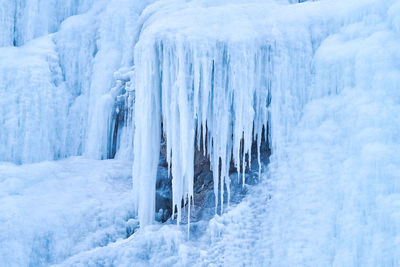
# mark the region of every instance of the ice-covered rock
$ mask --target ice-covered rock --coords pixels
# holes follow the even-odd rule
[[[0,27],[0,46],[20,46],[31,40],[57,31],[62,21],[68,17],[73,15],[87,11],[91,6],[93,2],[92,0],[81,0],[83,1],[65,0],[48,1],[38,0],[18,0],[14,1],[6,0],[2,0],[0,3]]]
[[[71,149],[66,142],[67,136],[67,129],[64,123],[68,113],[68,106],[72,97],[68,91],[64,82],[55,45],[50,37],[42,37],[21,48],[9,47],[0,48],[0,120],[1,124],[0,139],[0,160],[21,163],[43,160],[57,159],[68,155],[67,151]]]
[[[229,173],[231,159],[239,172],[244,172],[246,165],[250,165],[252,143],[255,139],[259,151],[262,130],[268,129],[270,145],[273,153],[279,154],[278,147],[289,141],[289,134],[301,116],[304,105],[312,98],[331,93],[327,88],[313,90],[314,76],[314,53],[324,38],[337,31],[343,24],[378,15],[389,5],[381,5],[374,1],[348,3],[336,2],[337,12],[330,9],[331,1],[293,5],[283,5],[272,1],[228,2],[222,1],[214,3],[207,1],[161,1],[147,8],[142,16],[143,26],[139,41],[135,47],[136,129],[135,135],[133,177],[140,221],[145,225],[153,221],[154,207],[154,187],[160,146],[161,122],[167,145],[167,159],[172,177],[173,205],[177,207],[177,219],[179,223],[181,201],[191,203],[193,196],[193,179],[194,149],[203,146],[203,150],[209,156],[214,177],[215,206],[223,210],[223,200],[226,193],[229,205],[230,186]]]
[[[91,2],[93,1],[56,1],[49,3],[45,1],[28,0],[24,1],[5,1],[0,8],[0,21],[5,21],[0,26],[0,54],[1,80],[0,84],[2,99],[0,118],[4,126],[0,135],[0,159],[20,163],[54,159],[83,154],[91,158],[104,159],[112,157],[117,153],[121,159],[132,158],[133,129],[131,115],[121,118],[127,123],[119,123],[119,134],[114,138],[116,94],[112,92],[118,80],[113,77],[114,72],[124,67],[132,68],[133,62],[133,49],[140,27],[138,20],[139,14],[150,1],[128,1],[120,0]],[[14,41],[18,47],[11,47]]]
[[[133,196],[131,190],[130,164],[115,160],[101,161],[78,158],[18,166],[8,163],[0,163],[0,265],[123,266],[388,266],[399,265],[399,135],[400,71],[399,38],[399,3],[395,0],[323,0],[319,1],[209,0],[160,0],[141,11],[152,1],[133,1],[123,0],[84,2],[82,6],[69,2],[28,1],[0,1],[0,46],[0,83],[0,161],[27,162],[56,159],[78,154],[100,159],[114,156],[119,159],[133,159]],[[248,193],[242,202],[228,207],[229,197],[242,190],[244,174],[262,177],[259,185],[243,187]],[[268,161],[260,156],[261,146],[272,151],[269,165],[259,172],[248,168]],[[157,223],[154,219],[165,221],[174,210],[180,226]],[[261,143],[262,131],[268,143]],[[190,215],[195,219],[188,230]]]

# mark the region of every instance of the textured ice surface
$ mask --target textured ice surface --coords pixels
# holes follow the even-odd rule
[[[60,24],[65,18],[85,11],[89,8],[93,1],[89,0],[73,1],[75,0],[57,0],[53,1],[37,0],[18,0],[14,1],[8,0],[2,0],[0,3],[0,46],[21,45],[32,39],[57,31]]]
[[[252,191],[247,200],[226,214],[211,221],[205,235],[199,240],[182,244],[170,254],[175,265],[276,266],[344,266],[387,266],[398,265],[399,216],[398,212],[399,194],[399,156],[395,153],[399,148],[398,120],[399,100],[399,52],[398,1],[323,1],[282,7],[273,5],[264,10],[262,5],[214,7],[203,10],[201,4],[174,2],[161,8],[144,28],[137,49],[136,67],[142,66],[137,83],[137,91],[147,87],[151,94],[136,95],[146,100],[137,110],[149,115],[142,122],[139,118],[137,131],[143,131],[142,137],[136,132],[140,145],[157,150],[160,131],[157,127],[160,117],[176,124],[164,126],[166,138],[180,136],[180,140],[172,144],[172,160],[176,153],[185,153],[192,143],[196,118],[218,119],[218,127],[227,122],[236,123],[235,119],[224,118],[224,110],[209,116],[209,110],[196,114],[196,107],[207,108],[204,103],[196,105],[197,82],[207,73],[207,67],[200,69],[197,64],[207,65],[210,61],[217,66],[212,83],[225,75],[229,77],[221,92],[215,85],[206,95],[223,94],[222,100],[212,107],[230,107],[229,99],[231,87],[250,67],[243,62],[240,74],[227,75],[233,69],[238,58],[237,51],[251,59],[257,59],[257,41],[272,43],[273,51],[272,74],[270,119],[273,154],[265,182]],[[171,265],[171,258],[158,254],[159,246],[169,250],[176,239],[174,234],[170,242],[149,239],[152,249],[147,252],[149,266],[158,258],[158,265]],[[190,195],[185,174],[191,163],[190,158],[184,158],[171,166],[178,169],[177,191]],[[148,201],[143,211],[150,216],[152,186],[147,184],[148,192],[139,191],[140,201]],[[151,149],[144,151],[135,146],[140,156],[137,161],[155,162],[156,153],[151,153]],[[142,176],[134,168],[134,179],[142,178],[148,183],[153,166],[147,165],[149,172]],[[250,10],[245,23],[239,22],[230,33],[228,26],[240,20],[246,10]],[[82,258],[103,259],[102,253],[93,253]],[[218,54],[229,59],[218,65]],[[127,242],[142,242],[143,234]],[[216,137],[225,138],[222,130],[215,130]],[[186,130],[175,125],[185,125],[189,119],[190,125]],[[252,80],[257,73],[252,71],[247,77]],[[229,116],[234,116],[238,110],[235,106]],[[185,146],[185,136],[189,136],[189,147]],[[246,112],[247,120],[252,120],[251,113]],[[240,88],[245,91],[251,80]],[[208,134],[213,137],[212,123]],[[132,256],[133,260],[140,256],[141,252]],[[238,16],[235,7],[241,10]],[[150,140],[148,133],[154,133]],[[105,251],[118,251],[114,248]],[[160,230],[160,235],[167,234]]]
[[[400,109],[400,2],[393,0],[328,0],[288,5],[282,1],[212,1],[202,0],[188,1],[170,0],[156,2],[139,15],[147,2],[114,0],[90,3],[75,15],[66,19],[61,14],[51,30],[43,30],[47,22],[38,23],[38,32],[25,35],[22,47],[0,47],[0,123],[0,160],[22,163],[82,154],[98,159],[107,158],[114,143],[117,158],[134,159],[133,196],[129,192],[131,186],[129,164],[118,161],[100,161],[78,158],[18,166],[8,163],[0,164],[0,265],[18,266],[59,264],[63,266],[389,266],[399,266],[400,155],[399,115]],[[199,128],[207,123],[207,150],[215,170],[221,158],[222,179],[214,172],[216,198],[221,202],[227,189],[230,156],[238,167],[244,160],[238,157],[242,136],[245,152],[250,152],[252,138],[268,123],[272,153],[269,168],[263,170],[263,182],[250,188],[245,200],[208,222],[202,221],[191,224],[190,240],[186,234],[187,226],[146,225],[154,220],[155,187],[161,131],[166,139],[173,178],[174,205],[191,196],[194,144],[203,145]],[[118,107],[128,107],[129,123],[119,125],[119,137],[112,139]],[[15,35],[8,22],[0,25],[1,43],[9,46]],[[0,7],[0,21],[11,21],[12,2],[2,1]],[[143,226],[129,238],[121,240],[137,226],[137,220],[126,221],[134,215],[134,202]],[[132,91],[136,91],[135,126],[132,122]],[[135,128],[135,143],[132,151],[133,128]],[[53,31],[51,35],[29,40]]]
[[[139,30],[138,17],[142,10],[150,1],[126,1],[122,0],[104,1],[80,1],[79,5],[72,1],[57,1],[53,2],[28,0],[15,3],[8,1],[0,6],[0,20],[11,21],[7,16],[13,12],[21,15],[20,22],[22,28],[11,26],[18,41],[18,47],[11,47],[12,43],[6,43],[0,49],[0,65],[1,71],[0,92],[1,96],[0,119],[2,130],[0,134],[0,159],[19,163],[34,162],[84,154],[92,158],[101,159],[109,158],[109,149],[112,144],[114,127],[112,117],[115,112],[115,100],[121,91],[111,92],[117,81],[112,74],[123,67],[131,67],[133,63],[133,48]],[[128,130],[123,129],[126,125],[120,125],[119,137],[125,145],[116,147],[125,159],[131,157],[132,146],[127,140],[133,127]],[[5,22],[0,25],[0,42],[7,39],[1,32],[8,24]],[[42,37],[29,41],[38,35]]]
[[[128,221],[133,215],[133,204],[131,194],[130,163],[116,160],[99,161],[86,159],[79,157],[74,157],[56,162],[44,162],[19,166],[9,163],[0,163],[0,262],[2,266],[45,266],[59,262],[65,258],[91,248],[103,246],[108,243],[127,236]]]
[[[161,122],[163,126],[163,134],[167,142],[167,158],[172,174],[173,206],[177,206],[177,222],[181,217],[181,202],[190,203],[193,196],[193,156],[194,146],[203,147],[210,158],[214,179],[215,203],[221,202],[221,212],[225,193],[229,202],[229,172],[231,159],[239,172],[244,171],[246,165],[251,163],[245,159],[251,154],[252,142],[256,140],[259,151],[262,128],[267,129],[272,152],[279,156],[279,147],[291,140],[290,134],[301,116],[304,105],[311,99],[333,93],[331,85],[318,84],[328,78],[315,76],[315,72],[320,71],[313,60],[318,47],[327,36],[338,31],[343,25],[365,20],[374,26],[390,4],[371,0],[346,3],[339,1],[326,1],[293,5],[283,5],[273,1],[228,2],[192,1],[160,1],[147,8],[141,16],[144,21],[139,40],[135,48],[136,123],[133,175],[138,214],[142,225],[150,224],[154,218],[154,186],[160,146]],[[333,73],[339,75],[342,70],[338,70]]]
[[[42,37],[21,48],[9,47],[0,48],[0,120],[1,124],[0,139],[0,161],[14,161],[18,163],[29,162],[41,159],[55,159],[66,155],[69,148],[65,142],[67,132],[64,122],[68,112],[68,102],[71,97],[62,79],[62,71],[58,63],[59,59],[55,50],[55,46],[50,37]]]

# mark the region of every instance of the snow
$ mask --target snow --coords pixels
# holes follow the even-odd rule
[[[33,0],[23,7],[9,1],[0,2],[0,53],[0,162],[0,179],[0,265],[21,266],[40,265],[80,266],[399,266],[400,185],[399,127],[400,97],[400,2],[395,0],[327,0],[289,4],[285,1],[165,0],[154,3],[122,0],[87,2],[77,6],[72,1],[48,3]],[[193,166],[195,146],[201,147],[210,158],[213,171],[216,215],[209,221],[190,222],[190,209],[193,204]],[[173,205],[177,205],[175,220],[179,225],[154,223],[156,183],[162,133],[166,139],[168,167],[172,178]],[[268,167],[261,170],[261,183],[253,186],[245,185],[242,173],[252,151],[252,141],[256,139],[259,151],[262,128],[268,128],[272,153]],[[246,198],[238,205],[229,205],[230,178],[240,179],[248,191]],[[239,174],[229,174],[231,158]],[[70,157],[68,159],[31,164],[26,163]],[[116,160],[100,160],[115,154]],[[186,204],[188,211],[181,210],[182,201]]]
[[[131,195],[130,162],[112,160],[102,161],[86,159],[79,157],[73,157],[66,160],[27,164],[20,166],[9,163],[0,163],[0,262],[2,266],[47,266],[58,262],[81,251],[105,245],[110,242],[126,237],[128,221],[133,215],[133,203]]]

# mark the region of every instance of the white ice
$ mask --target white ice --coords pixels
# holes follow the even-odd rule
[[[233,2],[221,1],[214,3],[207,1],[160,1],[146,9],[142,15],[144,21],[139,40],[135,48],[136,127],[133,175],[138,214],[142,225],[150,224],[154,218],[154,186],[160,146],[160,126],[162,122],[164,136],[167,141],[167,159],[171,170],[173,194],[173,207],[177,206],[177,223],[181,220],[181,201],[186,202],[189,210],[193,194],[193,163],[194,145],[203,146],[210,159],[213,172],[216,210],[219,202],[222,213],[226,191],[229,206],[229,171],[231,159],[238,172],[243,172],[243,185],[245,165],[250,165],[250,160],[245,159],[251,154],[252,142],[256,140],[259,151],[262,129],[269,129],[269,139],[272,153],[279,157],[279,147],[289,141],[293,126],[299,121],[304,106],[314,95],[321,96],[331,93],[331,88],[319,87],[319,78],[313,74],[319,69],[314,64],[314,55],[321,42],[330,34],[336,32],[343,25],[380,16],[389,5],[372,1],[356,1],[347,4],[340,1],[327,1],[294,5],[285,5],[272,1]]]
[[[113,73],[124,67],[131,67],[133,63],[133,48],[140,26],[137,21],[142,9],[151,1],[128,1],[124,0],[104,1],[82,1],[78,4],[72,1],[58,1],[52,2],[27,0],[23,1],[0,3],[0,26],[0,43],[4,41],[4,47],[0,47],[0,92],[1,96],[0,117],[2,128],[0,135],[0,159],[17,163],[26,163],[63,158],[83,154],[91,158],[102,159],[108,158],[113,132],[111,117],[114,111],[115,98],[122,92],[110,92],[117,82]],[[127,141],[133,128],[132,123],[129,130],[124,129],[120,135],[123,145],[118,146],[120,158],[132,158],[132,141]],[[8,37],[4,32],[10,28],[14,37]],[[13,47],[13,42],[5,41],[16,37],[17,47]],[[6,16],[16,13],[16,19]],[[10,21],[19,25],[8,25]]]
[[[217,216],[211,221],[202,237],[184,242],[179,231],[163,228],[145,227],[127,241],[79,255],[66,261],[64,265],[88,264],[112,259],[112,263],[125,266],[134,261],[145,266],[393,266],[400,264],[399,251],[399,157],[398,153],[400,141],[398,112],[400,108],[399,23],[399,3],[395,1],[326,1],[288,6],[229,6],[229,10],[221,7],[201,8],[201,4],[173,1],[160,8],[154,6],[146,12],[153,12],[136,48],[136,79],[137,103],[140,99],[147,100],[136,104],[136,115],[139,111],[148,115],[137,119],[135,151],[134,180],[149,190],[136,189],[139,200],[139,218],[146,223],[151,222],[152,210],[152,169],[156,164],[160,131],[158,127],[162,117],[164,130],[172,155],[172,173],[175,169],[177,202],[191,194],[186,173],[190,173],[191,157],[183,157],[194,143],[194,130],[199,118],[218,119],[219,127],[226,122],[237,123],[232,117],[224,119],[224,111],[209,116],[208,105],[196,104],[197,83],[207,72],[207,62],[214,60],[217,53],[230,55],[228,63],[219,65],[214,77],[236,68],[235,61],[250,53],[257,59],[257,38],[274,44],[272,67],[270,122],[273,154],[269,168],[264,174],[263,182],[250,190],[248,197],[240,204],[222,216]],[[246,22],[265,22],[253,28],[248,24],[238,23],[231,34],[224,27],[245,13],[247,7],[249,11]],[[225,97],[211,107],[230,107],[229,97],[231,82],[223,90],[205,91],[209,96],[221,92]],[[216,146],[232,141],[220,130],[215,130]],[[230,48],[243,43],[249,47],[231,51]],[[242,64],[241,72],[249,71],[249,65]],[[246,76],[252,79],[259,73],[252,71]],[[207,109],[196,114],[196,107]],[[247,120],[252,120],[251,113],[246,112]],[[173,159],[177,153],[180,160],[174,163]],[[242,73],[238,73],[230,79],[238,79]],[[242,83],[243,91],[251,83]],[[205,66],[200,72],[196,64]],[[149,250],[138,249],[145,245]],[[210,127],[210,137],[215,129]],[[190,126],[182,130],[182,125]]]
[[[149,2],[114,0],[110,1],[83,2],[82,7],[71,5],[70,13],[55,15],[52,3],[41,14],[34,4],[20,10],[25,26],[14,28],[16,6],[9,1],[0,2],[0,86],[0,161],[23,163],[57,159],[82,154],[89,158],[104,159],[108,157],[113,130],[111,121],[116,101],[127,101],[129,119],[117,138],[116,160],[93,160],[81,157],[18,166],[11,163],[0,163],[0,265],[21,266],[59,264],[63,266],[393,266],[400,265],[399,251],[400,199],[400,133],[400,2],[395,0],[327,0],[289,4],[284,1],[166,0],[156,2],[142,11]],[[155,213],[155,185],[162,133],[166,139],[169,165],[173,179],[173,201],[177,208],[177,222],[184,216],[180,209],[182,199],[188,204],[193,196],[193,153],[195,145],[207,147],[214,172],[215,196],[224,214],[215,216],[211,221],[192,223],[190,239],[186,235],[186,226],[152,224]],[[249,189],[247,197],[237,206],[224,207],[229,191],[229,164],[231,159],[241,172],[244,154],[250,152],[253,138],[259,143],[262,127],[268,126],[272,153],[268,169],[263,169],[262,181]],[[137,226],[137,220],[130,220],[137,212],[141,228],[126,240],[127,230]],[[133,157],[133,195],[130,168]],[[42,14],[53,14],[54,22]],[[221,163],[221,175],[216,171]]]
[[[102,161],[86,159],[79,157],[74,157],[56,162],[44,162],[20,166],[9,163],[0,163],[0,262],[2,266],[46,266],[59,262],[68,257],[85,250],[106,245],[110,242],[126,237],[130,221],[133,215],[133,200],[131,192],[130,162],[112,160]]]

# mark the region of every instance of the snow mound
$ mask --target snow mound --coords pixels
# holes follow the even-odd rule
[[[127,237],[129,228],[128,220],[133,217],[133,205],[131,193],[130,163],[112,160],[104,161],[91,160],[77,157],[55,162],[44,162],[19,166],[8,163],[0,163],[0,229],[0,263],[4,266],[47,266],[61,261],[70,256],[89,249],[103,246],[118,239]]]

